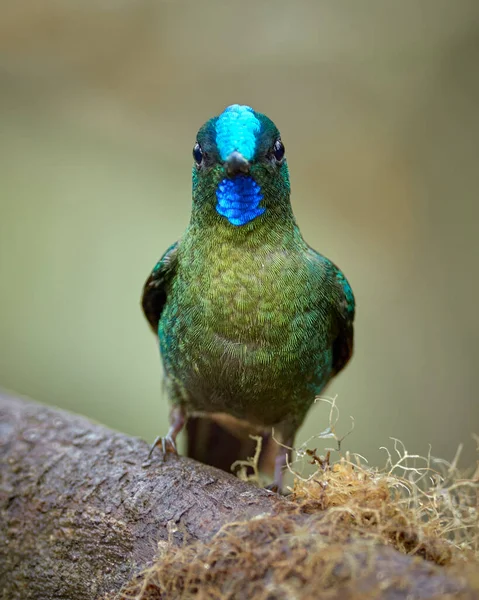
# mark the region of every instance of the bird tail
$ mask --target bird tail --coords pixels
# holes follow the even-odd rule
[[[232,465],[239,460],[245,461],[255,456],[257,441],[248,436],[249,431],[234,426],[227,420],[214,417],[195,416],[189,417],[186,425],[187,441],[187,456],[206,464],[210,465],[228,472],[232,471]],[[261,451],[258,463],[258,467],[261,472],[271,476],[274,472],[274,442],[269,433],[261,433],[262,442]],[[248,467],[246,472],[252,475],[253,469]]]

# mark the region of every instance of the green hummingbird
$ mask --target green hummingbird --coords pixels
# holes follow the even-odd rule
[[[145,283],[142,300],[143,311],[159,341],[168,394],[171,401],[170,428],[166,436],[156,440],[152,450],[161,440],[164,451],[176,451],[176,437],[188,419],[209,417],[233,430],[267,434],[273,429],[280,444],[275,444],[274,487],[281,489],[283,473],[295,436],[315,398],[351,358],[353,347],[354,296],[346,277],[336,265],[313,249],[304,241],[291,209],[289,173],[280,132],[269,118],[248,106],[232,105],[200,127],[193,150],[193,186],[191,219],[183,236],[165,251]],[[215,454],[228,453],[227,437],[224,446],[215,449]],[[209,446],[207,435],[202,446]]]

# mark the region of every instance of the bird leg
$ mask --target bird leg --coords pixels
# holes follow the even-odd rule
[[[175,406],[171,408],[169,419],[170,423],[170,427],[166,436],[158,436],[152,445],[148,456],[148,460],[150,459],[153,452],[156,447],[161,442],[164,459],[168,451],[177,454],[176,442],[176,438],[180,431],[182,430],[186,420],[186,415],[182,406]]]
[[[279,450],[275,458],[274,477],[272,484],[268,485],[267,488],[272,491],[281,492],[283,484],[284,468],[291,462],[292,450],[292,445],[293,441],[291,439],[291,444],[285,444],[285,446],[280,446]]]

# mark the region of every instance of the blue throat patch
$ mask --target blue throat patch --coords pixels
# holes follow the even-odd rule
[[[216,192],[217,200],[216,211],[221,215],[227,218],[230,223],[235,226],[240,226],[246,224],[265,212],[265,209],[258,206],[262,199],[261,188],[250,176],[238,175],[232,179],[223,179],[218,185]]]
[[[236,151],[243,155],[245,159],[249,161],[253,159],[256,148],[256,134],[261,130],[261,123],[257,118],[252,108],[248,106],[234,105],[228,106],[218,118],[215,125],[216,131],[216,144],[222,160],[226,160],[233,151]]]

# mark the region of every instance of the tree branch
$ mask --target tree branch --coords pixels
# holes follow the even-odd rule
[[[0,398],[0,446],[2,463],[0,497],[0,586],[4,599],[44,599],[87,600],[116,593],[139,572],[152,563],[161,541],[169,540],[178,546],[206,542],[225,524],[238,521],[250,522],[253,517],[266,514],[271,516],[294,511],[297,519],[309,519],[291,501],[243,482],[231,475],[183,457],[168,455],[164,462],[159,451],[150,464],[144,463],[148,450],[146,442],[109,430],[82,417],[3,394]],[[446,584],[451,592],[465,589],[464,584],[439,572],[435,566],[420,562],[381,546],[377,556],[387,570],[409,568],[418,581],[413,590],[417,597],[431,597],[430,591]],[[395,598],[406,597],[398,593]]]

